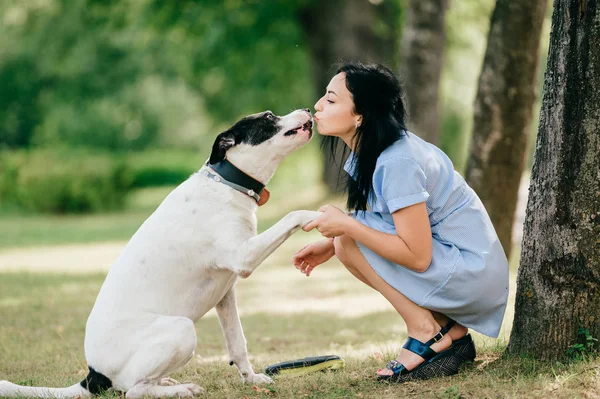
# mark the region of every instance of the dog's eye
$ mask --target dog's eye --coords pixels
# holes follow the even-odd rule
[[[269,119],[273,119],[275,117],[273,113],[272,112],[268,112],[267,114],[266,112],[266,118]]]

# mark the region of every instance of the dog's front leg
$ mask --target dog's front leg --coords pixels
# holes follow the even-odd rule
[[[229,355],[230,365],[236,365],[239,371],[243,381],[256,384],[267,383],[271,383],[273,379],[263,374],[255,374],[249,361],[247,352],[246,341],[238,314],[234,288],[232,286],[220,302],[216,305],[216,309],[221,327],[224,334]]]
[[[246,241],[240,248],[238,252],[239,265],[241,269],[238,273],[242,278],[246,278],[276,249],[295,232],[322,214],[322,212],[302,210],[297,210],[289,213],[271,227],[264,232]]]

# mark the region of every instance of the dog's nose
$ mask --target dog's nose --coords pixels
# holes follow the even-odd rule
[[[305,111],[310,115],[311,114],[311,110],[309,108],[305,108],[304,111]]]

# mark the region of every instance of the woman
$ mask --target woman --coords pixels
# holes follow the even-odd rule
[[[475,359],[475,350],[468,328],[492,337],[498,336],[508,297],[508,263],[492,224],[479,198],[454,169],[450,159],[439,149],[406,130],[402,88],[394,74],[382,65],[343,64],[329,83],[325,94],[315,105],[314,119],[319,133],[335,148],[334,140],[341,139],[351,152],[344,166],[348,174],[347,207],[354,212],[350,215],[329,204],[321,208],[322,215],[305,227],[306,231],[316,228],[326,239],[308,245],[294,255],[293,264],[308,277],[313,269],[335,255],[355,277],[381,293],[394,307],[406,323],[409,338],[397,358],[377,373],[379,379],[401,381],[454,374],[462,361]]]

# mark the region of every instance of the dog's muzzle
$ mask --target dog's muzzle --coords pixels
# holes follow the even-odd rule
[[[284,136],[289,136],[297,134],[300,130],[305,131],[303,130],[309,131],[309,137],[312,136],[312,127],[313,125],[312,120],[308,120],[306,123],[285,133]]]

